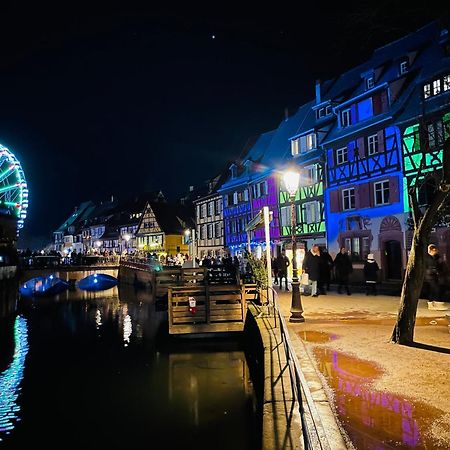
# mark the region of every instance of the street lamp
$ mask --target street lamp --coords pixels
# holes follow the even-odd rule
[[[292,248],[293,254],[292,265],[293,269],[292,286],[291,315],[288,321],[297,323],[306,321],[303,315],[303,305],[302,307],[299,285],[297,262],[297,248],[295,236],[295,228],[297,221],[296,215],[295,198],[300,179],[300,175],[298,171],[291,169],[283,174],[283,179],[286,190],[289,194],[291,205],[291,219],[292,241]]]
[[[185,232],[185,236],[189,239],[189,243],[190,255],[192,258],[192,267],[195,268],[196,266],[196,243],[195,238],[196,240],[195,233],[195,228],[191,229],[186,229]]]

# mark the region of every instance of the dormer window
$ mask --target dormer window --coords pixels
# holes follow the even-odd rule
[[[450,75],[449,74],[442,76],[433,80],[428,83],[424,84],[423,89],[423,95],[425,99],[450,91]]]
[[[351,125],[351,111],[350,109],[346,109],[341,112],[341,126],[344,127]]]
[[[327,116],[331,114],[332,110],[332,109],[331,105],[327,105],[326,108],[326,114]]]
[[[369,90],[373,88],[374,86],[374,77],[372,76],[367,78],[366,79],[366,90]]]
[[[332,110],[331,105],[327,105],[316,110],[316,118],[319,119],[320,119],[327,116],[331,114]]]
[[[406,58],[405,60],[401,61],[399,67],[400,76],[401,75],[405,74],[408,72],[409,68],[409,62]]]
[[[291,140],[291,151],[293,156],[297,155],[300,153],[305,153],[312,150],[316,149],[317,147],[316,133],[310,133],[300,137],[296,139]]]
[[[245,172],[247,175],[250,171],[252,162],[250,160],[246,160],[244,164]]]
[[[233,179],[237,177],[237,166],[234,164],[233,163],[230,167],[231,177]]]

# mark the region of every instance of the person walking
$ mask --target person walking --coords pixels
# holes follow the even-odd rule
[[[376,284],[377,282],[377,276],[379,269],[378,265],[374,258],[374,254],[368,254],[367,259],[364,266],[364,273],[366,288],[366,293],[367,297],[370,293],[376,296],[377,294]]]
[[[351,295],[348,283],[350,273],[352,273],[353,269],[352,263],[349,255],[345,247],[341,247],[340,252],[336,256],[334,262],[335,269],[336,273],[336,277],[338,282],[338,293],[341,294],[342,292],[342,288],[345,287],[347,295]]]
[[[331,256],[328,252],[326,248],[322,248],[324,249],[320,249],[320,267],[318,285],[319,290],[320,294],[326,295],[326,292],[330,290],[331,272],[334,264]]]
[[[443,265],[440,259],[439,250],[437,246],[431,243],[428,247],[428,252],[426,256],[426,265],[425,280],[428,285],[428,295],[430,301],[439,301],[443,271]]]
[[[290,262],[288,257],[286,256],[285,251],[281,251],[283,252],[278,256],[278,270],[279,276],[280,290],[282,289],[283,279],[284,277],[285,283],[285,291],[289,291],[288,285],[287,274],[287,269],[290,265]]]
[[[272,267],[274,278],[274,284],[277,285],[278,285],[278,275],[279,271],[278,262],[278,258],[274,258],[276,257],[272,258]]]
[[[321,262],[320,251],[318,245],[314,244],[310,250],[305,255],[303,262],[303,271],[308,274],[309,284],[311,284],[311,297],[318,297],[318,282],[320,274],[320,266]]]

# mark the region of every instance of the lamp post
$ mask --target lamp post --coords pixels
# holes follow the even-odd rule
[[[192,267],[195,268],[196,266],[196,251],[195,232],[195,228],[191,229],[187,229],[185,230],[185,234],[189,239],[189,251],[190,255],[192,258]]]
[[[304,322],[303,311],[299,286],[298,272],[296,255],[297,249],[295,234],[296,219],[295,196],[299,185],[300,177],[299,172],[291,169],[283,174],[283,179],[286,189],[289,194],[291,205],[291,219],[292,241],[292,248],[293,254],[292,265],[293,269],[292,286],[291,315],[289,319],[289,322],[299,323]]]

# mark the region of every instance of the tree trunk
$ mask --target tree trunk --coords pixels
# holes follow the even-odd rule
[[[428,240],[429,236],[425,236],[420,225],[414,231],[411,250],[406,269],[405,277],[403,283],[400,302],[400,306],[396,324],[391,339],[392,342],[402,344],[409,344],[413,342],[415,322],[418,302],[422,287],[425,269],[425,258],[427,251]]]

